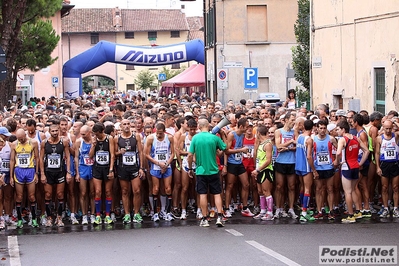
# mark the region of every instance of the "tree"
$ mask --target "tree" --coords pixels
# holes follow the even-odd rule
[[[147,69],[139,72],[139,73],[134,81],[134,82],[138,89],[143,90],[148,89],[146,88],[151,88],[151,87],[156,79],[157,81],[157,79],[156,75],[151,72]]]
[[[50,48],[53,44],[54,39],[50,35],[51,42],[47,48],[46,43],[41,41],[42,35],[48,29],[47,25],[43,30],[38,29],[39,25],[45,26],[40,22],[45,18],[49,18],[62,8],[62,0],[1,0],[0,35],[0,45],[4,50],[6,54],[6,61],[4,64],[7,69],[7,76],[5,80],[0,83],[0,96],[1,94],[0,104],[3,106],[15,91],[16,87],[16,75],[18,68],[27,65],[35,65],[32,70],[37,71],[46,61],[49,62],[56,60],[47,58],[52,51]],[[21,53],[24,51],[31,51],[26,47],[24,48],[25,42],[32,50],[40,50],[41,56],[34,52],[36,58],[28,58],[24,60],[18,60],[19,57],[26,56]],[[29,40],[23,38],[22,30],[28,36]],[[39,34],[34,36],[30,34],[35,32]],[[37,41],[36,48],[34,44],[35,40]],[[25,26],[29,24],[38,26]]]
[[[294,30],[296,38],[298,45],[293,47],[292,48],[293,64],[293,68],[295,71],[295,79],[302,84],[302,85],[307,91],[310,87],[309,77],[310,65],[310,54],[309,50],[310,46],[310,7],[309,0],[298,0],[298,18],[294,26]]]

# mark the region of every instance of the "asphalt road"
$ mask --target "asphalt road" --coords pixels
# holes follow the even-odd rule
[[[332,222],[325,220],[303,224],[288,218],[271,221],[260,221],[235,215],[223,228],[217,228],[212,221],[209,228],[198,227],[199,222],[192,218],[185,221],[179,221],[155,223],[146,218],[143,224],[134,224],[124,225],[119,221],[114,225],[87,226],[66,224],[65,228],[29,228],[26,224],[23,229],[8,229],[0,233],[0,266],[7,265],[129,265],[137,264],[142,265],[214,265],[318,265],[318,253],[320,245],[397,245],[399,241],[398,219],[380,219],[375,217],[360,220],[355,224],[342,224],[337,221]]]

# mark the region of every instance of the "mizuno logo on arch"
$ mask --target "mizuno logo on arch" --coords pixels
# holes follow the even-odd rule
[[[185,45],[175,45],[177,46],[172,46],[160,48],[143,48],[137,47],[117,46],[116,49],[115,61],[128,64],[147,65],[160,65],[169,64],[177,62],[181,62],[186,61],[187,57]]]

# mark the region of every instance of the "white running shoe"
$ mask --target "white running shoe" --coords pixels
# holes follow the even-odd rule
[[[88,225],[88,219],[87,215],[83,215],[82,220],[82,225]]]
[[[288,215],[293,219],[297,219],[298,217],[295,213],[293,209],[291,209],[288,211]]]
[[[71,216],[71,224],[75,225],[79,224],[79,222],[75,216]]]

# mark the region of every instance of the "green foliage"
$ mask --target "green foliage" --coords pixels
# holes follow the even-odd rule
[[[298,107],[300,107],[303,102],[304,102],[308,103],[310,99],[310,95],[309,90],[297,87],[296,86],[295,92],[298,104]]]
[[[295,79],[302,84],[303,87],[308,90],[310,87],[309,79],[310,61],[310,50],[309,52],[310,44],[310,5],[309,0],[298,0],[298,18],[294,27],[295,34],[298,45],[293,47],[292,48],[293,64],[293,68],[295,71]]]
[[[168,68],[165,66],[163,66],[161,70],[160,72],[159,70],[159,74],[163,73],[166,74],[166,80],[168,80],[181,73],[186,69],[186,67],[182,67],[179,69],[172,69]]]
[[[148,70],[143,70],[139,72],[139,73],[134,81],[135,84],[138,90],[144,90],[153,86],[153,84],[157,79],[156,75]]]
[[[58,58],[52,58],[51,55],[52,52],[56,47],[60,39],[60,36],[58,36],[53,28],[51,21],[45,21],[39,20],[36,24],[29,23],[22,25],[22,29],[20,35],[21,43],[20,52],[16,59],[15,66],[16,69],[21,70],[27,68],[33,71],[37,71],[50,65],[54,63]]]
[[[106,87],[110,89],[113,89],[111,88],[115,87],[115,81],[110,78],[101,76],[98,77],[99,86],[102,87]]]
[[[87,94],[91,93],[93,90],[92,85],[91,87],[90,83],[92,79],[92,78],[93,77],[90,76],[82,78],[82,87],[83,91]]]

